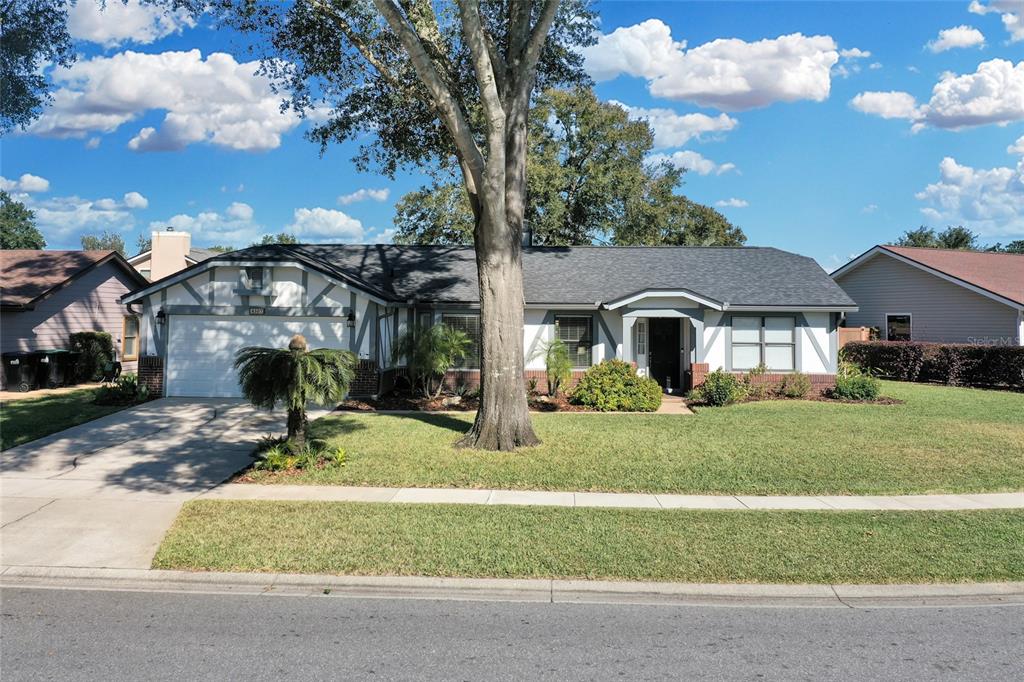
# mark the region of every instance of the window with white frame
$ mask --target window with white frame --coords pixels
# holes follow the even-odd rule
[[[890,341],[912,341],[912,318],[910,314],[886,314],[886,339]]]
[[[794,317],[754,316],[745,317],[735,316],[732,320],[731,366],[735,370],[747,370],[752,369],[763,363],[770,371],[791,371],[795,369],[795,321]]]
[[[244,271],[246,282],[246,287],[251,290],[259,290],[263,289],[264,283],[264,271],[262,267],[245,267]]]
[[[636,335],[636,354],[637,358],[641,358],[645,356],[647,352],[647,324],[646,320],[638,320],[635,325]]]
[[[466,334],[470,338],[471,343],[463,358],[454,365],[454,369],[480,369],[480,357],[481,339],[479,314],[452,314],[444,313],[441,318],[441,323]]]
[[[573,367],[580,368],[592,366],[592,316],[555,316],[555,337],[560,340],[567,346]]]

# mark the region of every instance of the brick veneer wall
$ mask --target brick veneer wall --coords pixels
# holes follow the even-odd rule
[[[350,389],[350,395],[362,397],[376,395],[379,389],[380,371],[375,360],[359,360],[355,369],[355,374]]]
[[[834,387],[836,378],[834,374],[806,374],[811,381],[812,392],[819,394]],[[710,371],[708,363],[692,363],[692,389],[704,383],[705,378]],[[788,375],[784,373],[766,373],[766,374],[752,377],[752,382],[756,385],[766,384],[771,385],[777,385]],[[745,372],[733,372],[734,375],[741,378],[745,376]]]
[[[158,356],[140,356],[138,360],[138,365],[137,369],[139,384],[146,386],[149,391],[150,396],[157,397],[163,396],[164,382],[164,372],[163,359]]]
[[[461,384],[471,389],[479,389],[480,381],[480,370],[449,370],[446,374],[444,379],[446,387],[451,391]],[[528,387],[531,380],[536,379],[537,383],[537,392],[546,393],[548,389],[546,372],[542,370],[524,370],[524,381]],[[585,373],[584,369],[572,370],[572,375],[565,389],[571,388],[577,384]]]

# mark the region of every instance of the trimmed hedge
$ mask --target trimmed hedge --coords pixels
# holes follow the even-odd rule
[[[109,333],[97,331],[85,331],[70,334],[70,350],[82,353],[79,357],[75,369],[76,375],[80,381],[94,381],[100,379],[105,365],[114,361],[114,349],[112,337]]]
[[[615,359],[604,361],[588,369],[570,395],[570,401],[575,404],[587,406],[600,411],[622,411],[655,412],[662,402],[662,389],[654,379],[639,376],[632,364]]]
[[[1024,347],[912,342],[876,341],[874,342],[849,342],[841,351],[843,359],[869,369],[877,375],[902,381],[935,382],[958,386],[1005,387],[1024,389]]]

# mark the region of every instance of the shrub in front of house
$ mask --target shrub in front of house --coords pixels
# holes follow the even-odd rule
[[[101,386],[93,403],[100,405],[132,405],[150,400],[149,388],[144,384],[139,384],[137,374],[122,374],[113,384]]]
[[[613,359],[604,361],[586,371],[569,398],[573,403],[601,411],[623,411],[652,412],[657,410],[662,400],[662,390],[659,384],[651,378],[639,376],[632,364]]]
[[[784,397],[794,399],[804,398],[810,393],[812,386],[810,379],[807,375],[801,372],[795,372],[784,375],[777,389],[778,394]]]
[[[881,389],[880,381],[868,371],[851,362],[841,362],[836,378],[835,387],[830,390],[828,395],[837,399],[859,401],[873,401],[879,397]]]
[[[96,381],[101,378],[105,365],[114,361],[114,349],[112,337],[109,333],[97,331],[74,332],[70,336],[70,350],[79,354],[74,370],[76,377],[82,381]]]
[[[710,406],[724,406],[743,399],[746,395],[746,386],[738,377],[719,368],[705,376],[704,382],[693,391],[692,395],[697,400]]]
[[[849,342],[840,353],[844,360],[853,362],[879,376],[904,381],[938,382],[950,385],[965,386],[1024,388],[1024,347],[1008,346],[877,341],[877,342]]]

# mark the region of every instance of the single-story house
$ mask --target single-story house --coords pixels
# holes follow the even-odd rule
[[[578,376],[588,367],[610,357],[635,362],[639,372],[656,378],[666,389],[676,390],[700,383],[709,370],[743,371],[764,363],[772,373],[804,372],[821,388],[833,382],[837,366],[837,329],[841,314],[856,311],[856,305],[812,259],[772,248],[736,247],[524,247],[524,337],[526,377],[544,385],[544,361],[539,352],[543,341],[558,337],[568,345]],[[352,394],[374,394],[387,390],[403,367],[390,358],[393,339],[418,325],[444,323],[466,331],[476,341],[464,361],[449,373],[449,382],[473,385],[479,381],[479,301],[474,249],[465,247],[376,245],[268,245],[221,254],[134,291],[122,299],[142,319],[140,377],[165,396],[239,396],[240,392],[232,362],[236,351],[245,346],[285,347],[292,334],[303,333],[313,347],[349,348],[361,360]]]
[[[994,345],[1024,345],[1024,255],[956,250],[878,245],[833,272],[832,277],[857,303],[860,310],[847,314],[847,325],[878,328],[880,339]]]
[[[124,295],[148,283],[115,251],[2,250],[0,254],[0,345],[2,352],[68,348],[72,332],[103,331],[112,335],[116,353],[126,371],[134,371],[139,349],[139,319],[120,301]]]
[[[151,248],[127,259],[128,263],[134,267],[146,280],[153,281],[167,276],[190,266],[208,259],[218,253],[217,251],[192,247],[190,234],[169,227],[164,230],[151,232]]]

